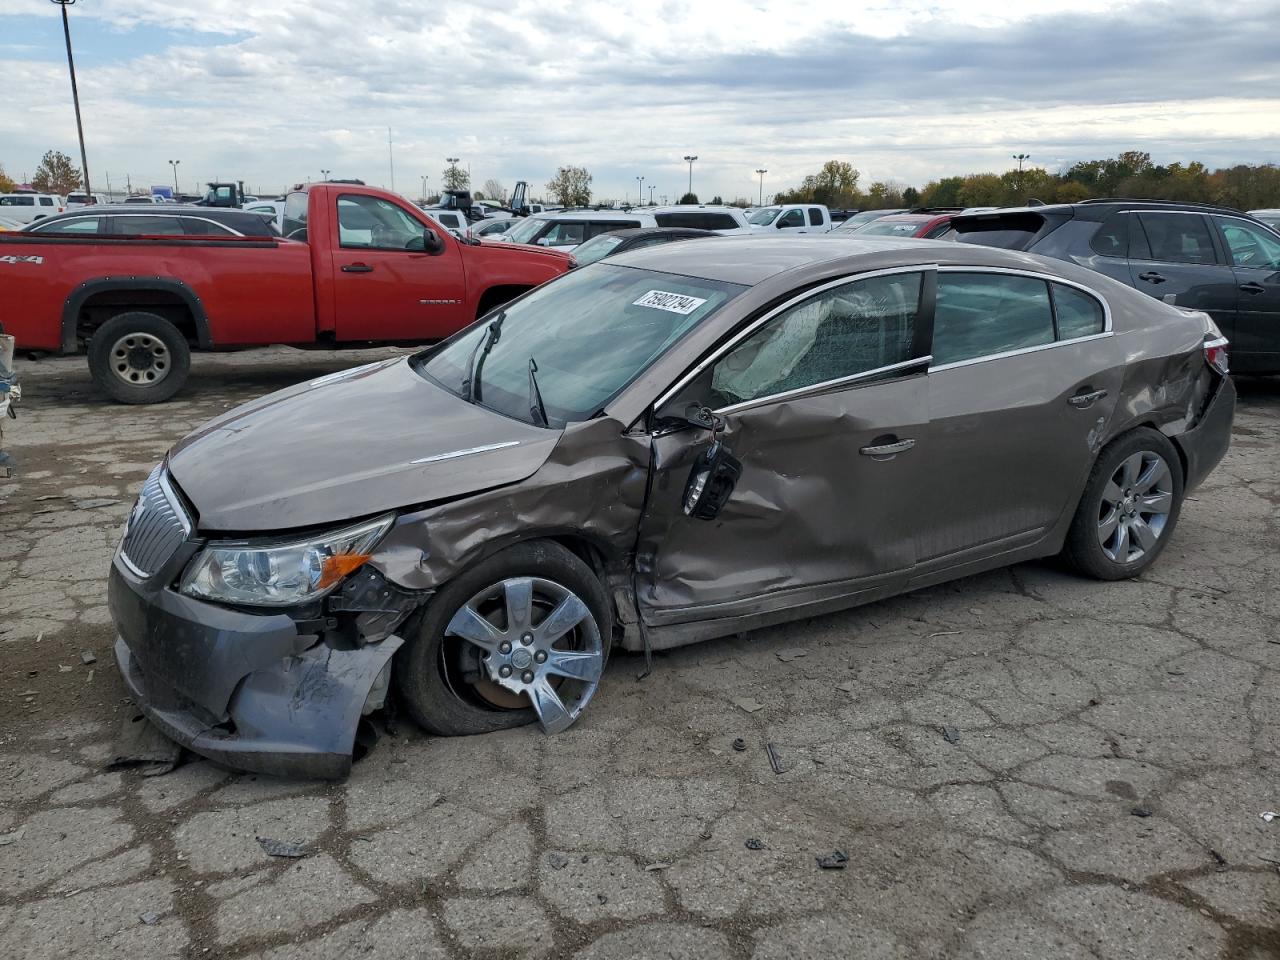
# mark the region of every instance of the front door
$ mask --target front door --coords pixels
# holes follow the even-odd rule
[[[1115,350],[1102,301],[1084,289],[1032,275],[966,268],[944,268],[939,274],[932,344],[933,366],[929,375],[929,424],[922,465],[934,480],[933,495],[921,502],[918,549],[919,574],[1037,542],[1073,506],[1119,394],[1125,359]]]
[[[1138,290],[1167,303],[1207,312],[1228,336],[1236,317],[1236,283],[1231,269],[1218,255],[1208,219],[1199,213],[1143,211],[1135,214],[1139,228],[1130,235],[1130,261],[1131,283]]]
[[[1237,314],[1233,330],[1224,329],[1231,341],[1229,350],[1231,366],[1241,372],[1280,373],[1280,237],[1258,225],[1238,218],[1214,216],[1214,220],[1221,232],[1232,261],[1237,290]]]
[[[925,426],[927,324],[934,274],[917,269],[831,283],[776,309],[727,341],[710,363],[660,407],[660,411],[681,410],[689,403],[706,404],[724,417],[723,441],[741,463],[741,476],[720,515],[711,521],[690,518],[682,508],[692,465],[708,445],[708,432],[687,428],[654,436],[651,489],[641,526],[637,560],[639,601],[644,621],[655,626],[757,614],[850,596],[904,580],[914,561],[913,518],[927,486],[915,445]]]
[[[337,205],[338,242],[332,249],[332,282],[335,310],[335,336],[338,341],[425,341],[448,336],[475,318],[467,316],[464,274],[458,242],[425,218],[419,219],[400,206],[380,197],[354,194],[338,196]],[[444,253],[432,256],[422,249],[423,231],[434,228],[444,241]]]

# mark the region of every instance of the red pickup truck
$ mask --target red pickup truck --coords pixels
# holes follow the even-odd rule
[[[574,261],[567,254],[531,247],[461,241],[408,202],[391,193],[362,185],[325,183],[288,196],[284,237],[99,235],[0,233],[0,329],[14,336],[19,350],[73,353],[85,348],[95,384],[112,398],[131,404],[168,400],[184,383],[189,371],[191,349],[212,350],[269,344],[341,346],[432,341],[452,334],[496,306],[568,270]]]

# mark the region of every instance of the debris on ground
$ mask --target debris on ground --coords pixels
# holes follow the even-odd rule
[[[732,749],[737,752],[744,752],[747,748],[746,741],[742,738],[735,738],[732,744]]]
[[[782,774],[786,768],[783,763],[775,745],[771,743],[766,743],[766,751],[769,758],[770,764],[775,774]]]
[[[940,637],[958,635],[962,632],[958,630],[953,630],[951,631],[941,631],[932,633],[928,635],[929,639]]]
[[[846,868],[849,861],[848,857],[842,850],[836,849],[830,854],[816,857],[816,862],[821,869],[828,870],[842,870]]]
[[[182,747],[168,738],[138,711],[127,711],[124,717],[113,748],[112,759],[107,762],[106,769],[137,768],[144,777],[158,776],[169,773],[176,767],[181,757]]]
[[[62,673],[70,672],[74,669],[72,666],[59,664],[58,667],[59,672]]]
[[[670,868],[671,864],[667,862],[658,862],[647,865],[645,868],[645,872],[652,872],[664,870]]]
[[[5,846],[19,842],[22,838],[25,832],[25,826],[23,826],[7,834],[0,835],[0,846]]]
[[[1212,848],[1208,851],[1214,860],[1217,866],[1217,872],[1223,872],[1227,870],[1229,866],[1228,862],[1222,854]]]
[[[145,925],[152,926],[158,924],[160,919],[159,913],[151,912],[146,912],[139,915],[140,921]]]
[[[87,649],[80,652],[80,659],[84,665],[91,665],[97,661],[97,657],[92,650]]]
[[[955,744],[959,742],[960,734],[957,727],[949,725],[941,725],[939,729],[944,739],[949,743]]]
[[[731,702],[739,708],[748,713],[753,713],[763,709],[763,704],[753,699],[747,698],[735,698]]]
[[[856,691],[858,685],[856,681],[847,681],[838,685],[837,684],[837,690],[845,693],[852,693]]]
[[[303,844],[294,842],[262,837],[255,837],[262,848],[269,856],[283,858],[296,859],[308,856],[312,851]]]
[[[1269,823],[1276,819],[1280,815],[1273,811],[1265,811],[1260,814],[1261,819],[1265,822]]]
[[[775,652],[775,654],[778,660],[785,663],[789,663],[799,658],[807,655],[807,650],[803,648],[786,648]]]
[[[750,838],[745,841],[745,847],[750,850],[756,851],[765,849],[765,845],[764,842],[756,838]]]
[[[552,869],[559,870],[567,866],[569,862],[568,858],[556,852],[552,852],[547,855],[547,862]]]
[[[75,507],[82,510],[93,509],[114,505],[119,503],[120,499],[104,498],[78,500],[73,503]]]
[[[1153,815],[1153,811],[1147,807],[1138,806],[1131,809],[1131,815],[1142,818],[1146,818]]]

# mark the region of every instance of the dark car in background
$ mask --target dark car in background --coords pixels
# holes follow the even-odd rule
[[[1233,369],[1241,373],[1280,374],[1280,234],[1259,220],[1232,208],[1179,202],[1124,200],[1092,200],[1074,204],[1020,208],[957,216],[952,221],[957,241],[1030,252],[1079,264],[1119,280],[1163,302],[1208,313],[1230,341]]]
[[[574,250],[574,257],[580,267],[602,259],[629,251],[678,241],[719,236],[711,230],[677,227],[627,229],[597,236],[585,242]]]
[[[279,233],[270,219],[260,214],[243,210],[200,206],[167,205],[140,205],[83,206],[35,221],[25,232],[46,235],[86,236],[247,237],[279,237]]]
[[[859,236],[883,236],[905,238],[936,239],[944,238],[949,232],[951,219],[959,210],[918,209],[907,213],[896,213],[874,218],[848,230],[841,228],[841,232]]]
[[[535,722],[552,734],[574,723],[598,689],[611,646],[636,651],[668,648],[845,608],[1032,558],[1061,554],[1086,576],[1125,581],[1146,570],[1173,536],[1183,499],[1221,460],[1230,438],[1234,395],[1213,324],[1076,265],[976,245],[823,237],[727,238],[641,249],[575,270],[514,300],[435,348],[302,383],[224,413],[178,443],[145,483],[114,558],[108,586],[120,672],[134,701],[165,733],[214,760],[257,771],[338,777],[348,772],[359,718],[382,707],[393,685],[406,711],[432,734],[462,736]]]

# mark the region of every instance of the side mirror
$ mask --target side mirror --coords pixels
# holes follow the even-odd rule
[[[429,228],[425,228],[423,232],[422,248],[428,255],[433,256],[442,254],[445,250],[445,244],[443,239],[433,230]]]
[[[686,484],[682,500],[683,512],[692,518],[711,521],[719,515],[728,501],[741,475],[742,466],[719,436],[726,423],[705,406],[691,404],[686,410],[683,418],[689,425],[711,430],[711,445],[697,457]]]
[[[546,247],[552,245],[549,237],[543,237],[539,238],[535,241],[537,245]]]

